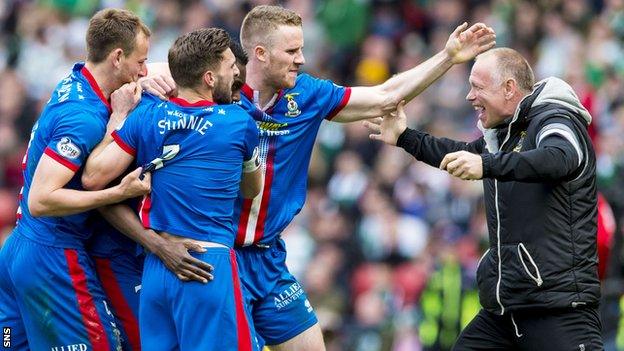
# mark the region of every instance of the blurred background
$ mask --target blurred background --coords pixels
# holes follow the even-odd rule
[[[57,82],[68,73],[73,62],[84,60],[84,36],[90,15],[104,7],[126,7],[141,16],[153,31],[149,62],[166,61],[167,50],[179,34],[201,27],[217,26],[226,28],[235,38],[245,13],[253,6],[266,3],[283,5],[299,12],[304,20],[306,71],[344,85],[373,85],[420,63],[443,48],[449,34],[459,23],[481,21],[496,29],[498,46],[509,46],[521,52],[533,66],[537,79],[555,75],[569,81],[594,118],[591,131],[597,152],[599,188],[604,196],[600,206],[600,268],[603,281],[603,324],[607,350],[624,350],[624,323],[620,321],[624,304],[622,226],[624,215],[624,0],[508,1],[348,0],[238,1],[228,0],[1,0],[0,5],[0,244],[14,226],[18,192],[22,182],[20,166],[33,123]],[[318,138],[309,173],[309,188],[306,206],[285,233],[289,267],[304,285],[324,331],[328,350],[378,351],[448,350],[460,331],[479,309],[475,280],[476,266],[488,243],[480,182],[456,181],[437,169],[416,162],[404,151],[369,141],[367,130],[359,123],[348,125],[324,122]],[[474,112],[464,98],[468,91],[469,63],[452,68],[446,75],[408,105],[409,125],[437,135],[468,141],[479,137]]]

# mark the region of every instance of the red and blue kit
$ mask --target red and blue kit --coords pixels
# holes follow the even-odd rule
[[[140,104],[113,134],[113,138],[122,149],[135,157],[138,165],[144,165],[158,159],[152,175],[152,193],[141,202],[140,216],[145,226],[160,232],[165,231],[172,235],[213,243],[205,253],[193,253],[196,257],[214,266],[214,280],[207,284],[180,281],[155,255],[148,254],[145,261],[140,301],[140,316],[139,320],[142,348],[146,350],[161,349],[200,350],[254,350],[258,348],[249,316],[245,308],[233,246],[235,238],[233,214],[244,165],[257,163],[258,130],[255,121],[237,105],[216,105],[208,100],[193,103],[177,98],[165,102],[145,93]]]
[[[23,161],[24,186],[20,193],[17,225],[0,252],[0,326],[12,328],[12,349],[21,350],[31,349],[36,350],[116,350],[120,344],[119,331],[101,285],[96,276],[94,264],[85,251],[85,242],[93,233],[87,223],[89,212],[59,217],[33,217],[28,210],[28,199],[33,176],[40,159],[45,154],[76,174],[64,188],[81,190],[81,169],[88,155],[104,136],[110,112],[110,106],[94,79],[83,63],[76,63],[70,75],[58,84],[38,120],[33,127],[28,149]]]
[[[302,287],[286,268],[285,261],[286,254],[283,242],[279,236],[303,206],[306,197],[308,169],[313,146],[321,123],[324,119],[331,120],[348,103],[351,90],[326,80],[317,79],[307,74],[299,74],[293,88],[279,91],[266,106],[259,106],[258,99],[259,93],[247,85],[243,87],[241,105],[257,121],[260,131],[259,139],[261,164],[265,177],[262,193],[252,200],[238,198],[234,218],[238,221],[236,243],[240,247],[237,251],[243,283],[250,292],[253,320],[259,335],[270,345],[279,344],[299,334],[318,322]]]

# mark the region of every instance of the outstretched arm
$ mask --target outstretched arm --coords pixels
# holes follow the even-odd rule
[[[447,154],[461,150],[476,156],[483,152],[486,145],[482,137],[471,142],[467,142],[457,141],[446,138],[437,138],[426,133],[408,128],[406,122],[406,116],[404,110],[405,101],[401,101],[397,106],[396,111],[392,112],[381,118],[377,118],[364,121],[364,125],[373,132],[370,136],[371,139],[378,140],[390,145],[401,147],[416,158],[417,160],[422,161],[434,167],[439,167]]]
[[[477,23],[467,29],[467,22],[455,29],[449,38],[444,49],[440,52],[421,64],[409,70],[396,75],[380,85],[369,87],[352,87],[351,96],[348,103],[333,120],[339,122],[350,122],[385,115],[393,110],[401,100],[410,101],[443,75],[451,67],[455,64],[465,62],[472,59],[479,54],[495,46],[495,35],[492,29],[481,23]]]

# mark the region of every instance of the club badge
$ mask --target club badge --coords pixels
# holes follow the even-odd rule
[[[292,93],[288,94],[283,95],[287,100],[287,107],[288,111],[285,114],[285,116],[290,117],[296,117],[301,114],[301,111],[300,111],[297,103],[294,98],[296,96],[300,94],[298,93]]]

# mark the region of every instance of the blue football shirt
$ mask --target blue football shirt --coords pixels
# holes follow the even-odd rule
[[[258,131],[255,121],[238,105],[216,105],[208,100],[192,104],[180,98],[174,98],[169,101],[162,101],[145,93],[142,101],[112,136],[122,149],[135,156],[138,165],[143,165],[162,155],[164,150],[176,150],[174,157],[163,162],[163,167],[156,170],[152,176],[152,193],[141,202],[140,216],[144,225],[158,231],[166,231],[171,234],[200,240],[220,243],[229,247],[233,246],[235,230],[233,220],[234,206],[240,186],[243,162],[251,159],[258,144]]]

